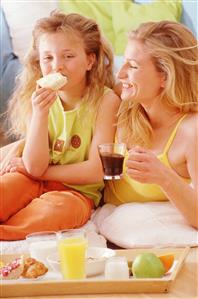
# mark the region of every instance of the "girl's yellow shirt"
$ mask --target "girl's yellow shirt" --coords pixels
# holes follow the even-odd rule
[[[88,159],[89,151],[92,141],[95,123],[95,118],[93,117],[93,113],[86,104],[82,102],[79,107],[69,111],[64,111],[60,98],[58,97],[50,109],[48,121],[49,136],[50,142],[50,164],[59,164],[63,165],[77,163],[85,161]],[[101,196],[101,192],[104,187],[104,183],[102,180],[100,183],[87,185],[70,185],[65,182],[63,182],[66,186],[70,187],[75,190],[80,192],[86,196],[94,200],[95,206],[98,206]]]

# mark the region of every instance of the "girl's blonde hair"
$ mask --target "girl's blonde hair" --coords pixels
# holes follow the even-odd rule
[[[32,107],[31,106],[31,97],[36,87],[36,81],[42,76],[39,61],[38,45],[40,36],[45,33],[64,32],[73,34],[82,39],[85,51],[87,55],[94,53],[96,58],[96,60],[91,70],[87,72],[87,86],[85,96],[85,101],[89,101],[89,107],[93,109],[93,113],[96,112],[100,98],[104,90],[104,86],[112,88],[114,84],[113,69],[113,53],[111,48],[107,41],[104,39],[96,22],[78,14],[64,14],[54,10],[49,17],[38,20],[33,31],[33,42],[31,48],[26,57],[24,64],[24,69],[18,79],[17,87],[10,101],[8,109],[8,114],[10,121],[11,133],[18,137],[25,137],[27,130],[27,125],[31,116]]]
[[[161,94],[160,99],[164,104],[177,109],[182,113],[196,112],[197,110],[198,87],[197,80],[198,76],[197,41],[191,32],[183,25],[179,23],[168,21],[162,21],[160,22],[150,22],[141,24],[136,30],[130,32],[128,36],[129,40],[138,40],[144,43],[152,58],[157,70],[165,74],[166,81],[166,85]],[[149,147],[152,139],[152,129],[146,112],[141,104],[129,101],[122,101],[119,112],[119,119],[118,123],[124,135],[123,139],[127,142]]]

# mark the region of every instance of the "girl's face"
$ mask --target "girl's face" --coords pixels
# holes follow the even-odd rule
[[[130,100],[143,104],[147,105],[152,101],[160,94],[161,90],[164,86],[164,75],[158,71],[156,69],[151,57],[143,43],[139,41],[135,40],[129,40],[128,44],[125,51],[125,61],[118,74],[118,78],[119,78],[122,84],[122,89],[121,98],[124,100]]]
[[[44,76],[51,73],[59,72],[63,75],[67,77],[68,81],[66,85],[62,87],[62,90],[81,89],[86,86],[86,72],[91,69],[94,62],[94,58],[93,54],[86,55],[84,47],[83,42],[79,37],[75,37],[71,34],[60,32],[54,33],[45,33],[40,36],[38,48],[40,64],[41,71]]]

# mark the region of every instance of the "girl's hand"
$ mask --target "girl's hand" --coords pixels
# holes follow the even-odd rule
[[[23,161],[21,157],[13,157],[3,169],[2,168],[0,174],[2,175],[6,173],[14,172],[18,172],[17,171],[24,173],[25,175],[27,172],[24,166]]]
[[[25,142],[26,141],[22,139],[17,141],[16,141],[5,146],[1,148],[0,149],[0,175],[1,175],[7,172],[6,170],[8,166],[8,170],[9,168],[10,162],[11,162],[13,158],[21,157],[22,155],[23,150]]]
[[[2,175],[6,173],[17,172],[19,172],[29,177],[33,178],[27,171],[24,165],[23,161],[21,157],[15,157],[13,158],[12,158],[8,164],[0,171],[0,175]]]
[[[127,168],[127,174],[133,179],[142,183],[148,183],[161,185],[161,183],[163,180],[164,174],[167,169],[156,156],[156,155],[149,150],[136,146],[137,147],[135,147],[129,151],[129,156],[128,160],[126,164]]]
[[[33,113],[36,113],[38,115],[48,115],[49,111],[49,109],[56,99],[57,95],[56,94],[53,90],[45,88],[41,88],[37,87],[36,91],[32,94],[32,98],[31,99],[32,103]]]

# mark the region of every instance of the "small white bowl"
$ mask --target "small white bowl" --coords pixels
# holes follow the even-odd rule
[[[105,264],[107,259],[111,257],[115,256],[115,251],[111,249],[107,248],[99,247],[90,247],[87,249],[86,264],[86,277],[98,275],[103,273],[105,269]],[[51,267],[53,271],[61,273],[60,272],[60,264],[59,260],[58,255],[57,253],[53,253],[47,256],[47,261]]]

